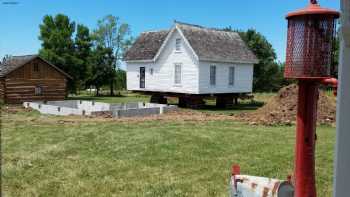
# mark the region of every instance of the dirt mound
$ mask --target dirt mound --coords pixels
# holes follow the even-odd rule
[[[297,105],[298,86],[295,84],[293,84],[283,88],[279,91],[277,95],[272,98],[261,108],[256,111],[251,113],[247,113],[239,114],[237,118],[245,121],[249,121],[249,123],[254,124],[274,125],[278,124],[287,125],[295,124],[296,119]],[[324,92],[320,91],[318,106],[318,116],[317,118],[318,124],[334,124],[336,119],[336,101],[329,96],[327,96]]]

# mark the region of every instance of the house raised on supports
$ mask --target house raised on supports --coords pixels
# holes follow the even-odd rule
[[[258,61],[255,55],[249,49],[241,38],[238,33],[183,23],[175,22],[174,26],[169,30],[165,30],[145,32],[140,35],[132,46],[127,52],[124,57],[127,67],[127,88],[128,90],[141,92],[152,95],[151,102],[166,103],[166,97],[170,96],[179,98],[179,105],[185,107],[197,107],[204,104],[203,98],[210,96],[215,96],[217,101],[217,106],[224,106],[228,104],[233,104],[233,100],[245,94],[252,92],[253,76],[253,67]]]

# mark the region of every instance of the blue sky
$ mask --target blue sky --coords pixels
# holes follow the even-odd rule
[[[6,54],[19,55],[37,53],[41,43],[38,39],[39,31],[39,25],[46,14],[54,15],[58,13],[62,13],[69,16],[72,21],[84,24],[93,30],[96,26],[97,20],[108,14],[118,16],[125,22],[130,23],[133,36],[137,36],[140,32],[144,31],[170,28],[175,20],[196,24],[204,26],[221,28],[229,26],[235,29],[240,29],[245,30],[249,28],[253,28],[265,35],[272,44],[275,49],[280,61],[284,61],[285,56],[286,36],[286,22],[284,18],[287,12],[304,7],[308,4],[308,0],[207,0],[96,0],[0,0],[0,59]],[[321,5],[339,10],[339,0],[319,0]],[[16,4],[9,4],[3,2],[19,2]]]

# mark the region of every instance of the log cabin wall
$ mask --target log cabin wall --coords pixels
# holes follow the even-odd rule
[[[5,94],[5,82],[4,78],[0,78],[0,102],[4,102]]]
[[[61,100],[65,99],[66,93],[66,83],[67,81],[66,76],[39,58],[36,58],[17,69],[8,74],[5,79],[5,93],[6,91],[5,100],[6,103],[20,103],[25,101],[46,100]]]

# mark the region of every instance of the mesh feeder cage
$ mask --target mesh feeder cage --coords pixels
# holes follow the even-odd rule
[[[316,133],[317,105],[319,93],[319,87],[320,83],[334,82],[334,80],[330,80],[332,65],[334,39],[336,27],[336,19],[339,18],[339,12],[334,10],[320,7],[316,0],[311,0],[309,6],[305,8],[288,14],[286,18],[288,21],[288,35],[286,59],[285,73],[285,77],[291,79],[297,79],[299,87],[298,98],[297,123],[295,154],[294,179],[295,177],[295,197],[316,197],[315,174],[315,151]]]
[[[311,1],[311,3],[307,8],[290,13],[287,15],[288,25],[288,36],[286,60],[285,75],[286,78],[306,79],[321,78],[329,78],[333,60],[333,48],[335,32],[336,20],[339,16],[339,12],[329,9],[320,7],[316,1]]]

